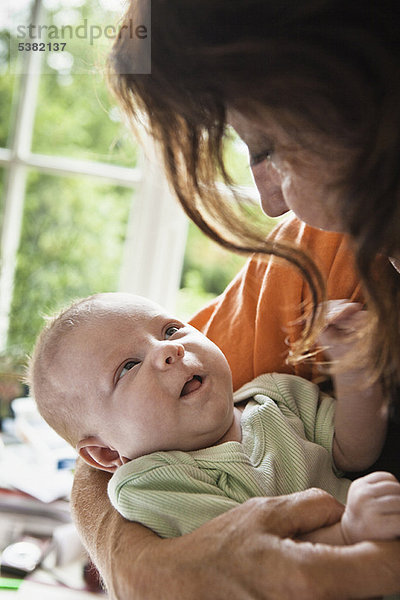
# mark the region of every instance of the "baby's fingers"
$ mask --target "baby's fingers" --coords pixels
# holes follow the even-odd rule
[[[325,303],[326,322],[327,326],[334,325],[347,320],[351,320],[356,314],[361,313],[363,308],[363,304],[357,302],[353,302],[346,300],[332,300]]]
[[[392,481],[385,481],[373,484],[372,484],[370,488],[370,495],[375,498],[377,498],[381,496],[385,496],[396,497],[400,499],[400,483]]]
[[[381,540],[385,540],[394,539],[400,537],[400,512],[394,513],[384,513],[374,514],[370,516],[375,522],[374,527],[374,531],[369,535],[370,539]],[[366,528],[368,529],[368,524],[366,524]]]
[[[400,498],[400,484],[396,478],[391,473],[378,471],[367,475],[356,480],[351,484],[348,495],[348,503],[353,502],[357,504],[362,503],[375,503],[380,497],[391,497]]]
[[[327,308],[325,326],[318,336],[317,344],[325,349],[329,358],[335,360],[342,357],[351,348],[350,344],[354,344],[358,337],[358,333],[362,332],[367,322],[368,316],[361,303],[354,303],[343,300],[339,301],[330,301],[326,303]]]
[[[325,328],[321,332],[318,337],[318,343],[329,346],[331,345],[344,344],[353,341],[356,333],[362,331],[367,319],[367,313],[364,311],[353,315],[351,318],[346,318],[342,320],[327,324]]]
[[[378,512],[382,515],[388,516],[391,515],[396,518],[400,521],[400,495],[394,496],[390,495],[380,497],[375,500]]]
[[[366,484],[366,489],[371,496],[400,496],[400,483],[393,474],[385,471],[375,471],[357,480],[353,485],[359,485],[363,486]]]

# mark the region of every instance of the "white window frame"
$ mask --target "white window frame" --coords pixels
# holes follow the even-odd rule
[[[187,236],[187,219],[170,190],[162,167],[157,161],[154,153],[146,151],[147,159],[142,152],[139,168],[128,168],[102,163],[32,153],[31,149],[40,75],[40,53],[32,52],[23,57],[26,62],[20,76],[20,88],[14,118],[11,124],[11,148],[0,148],[0,165],[5,168],[3,215],[0,244],[0,353],[6,350],[17,255],[20,242],[27,174],[29,169],[60,176],[76,175],[93,177],[136,190],[133,199],[122,260],[119,289],[146,296],[173,311],[179,286]],[[38,25],[43,21],[42,0],[34,0],[31,23]]]

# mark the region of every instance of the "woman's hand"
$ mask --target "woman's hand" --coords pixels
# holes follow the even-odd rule
[[[400,543],[395,542],[378,544],[366,543],[340,548],[295,541],[289,538],[335,523],[341,516],[344,507],[323,491],[317,490],[273,498],[255,498],[209,522],[191,534],[164,541],[142,526],[124,520],[111,506],[106,495],[107,474],[92,469],[79,461],[72,498],[76,523],[93,559],[100,570],[113,600],[161,600],[195,600],[211,597],[215,600],[267,600],[274,599],[319,600],[361,598],[392,593],[400,590]]]

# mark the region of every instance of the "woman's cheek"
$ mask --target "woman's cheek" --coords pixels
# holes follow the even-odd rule
[[[282,192],[287,204],[288,208],[293,211],[300,220],[311,226],[322,230],[339,232],[343,231],[339,218],[339,210],[333,204],[325,186],[318,182],[314,182],[304,178],[287,175],[282,182]]]

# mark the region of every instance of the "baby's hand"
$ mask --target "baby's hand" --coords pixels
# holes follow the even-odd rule
[[[363,310],[363,304],[346,300],[331,300],[326,303],[326,327],[319,336],[317,343],[323,348],[325,353],[329,360],[334,361],[338,360],[350,352],[351,346],[355,341],[355,334],[363,329],[367,321],[367,312]]]
[[[341,521],[342,532],[346,542],[350,544],[365,540],[389,540],[400,536],[400,482],[390,473],[378,471],[358,479],[350,485],[346,508]]]

